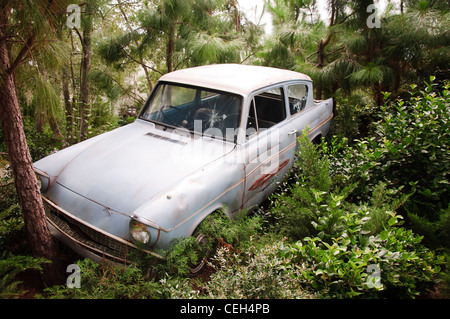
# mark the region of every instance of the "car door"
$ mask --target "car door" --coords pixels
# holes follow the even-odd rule
[[[288,117],[284,88],[281,85],[256,92],[248,99],[248,112],[246,130],[246,140],[244,145],[245,171],[245,192],[243,196],[243,209],[248,208],[259,204],[272,193],[291,167],[293,163],[296,141],[296,131],[293,127]]]

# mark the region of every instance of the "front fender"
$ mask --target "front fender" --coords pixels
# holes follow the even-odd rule
[[[131,217],[147,225],[151,233],[152,238],[151,245],[161,249],[166,249],[174,238],[184,238],[191,235],[199,223],[210,214],[221,208],[230,217],[241,208],[244,183],[244,165],[238,162],[230,163],[225,160],[213,162],[194,173],[175,186],[160,193],[134,211]]]

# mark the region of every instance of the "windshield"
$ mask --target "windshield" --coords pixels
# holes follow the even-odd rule
[[[183,86],[179,85],[164,83],[160,83],[155,90],[150,101],[147,104],[140,118],[177,128],[183,128],[190,131],[213,136],[226,138],[235,134],[235,130],[239,127],[242,97],[229,93],[210,90],[203,88]]]

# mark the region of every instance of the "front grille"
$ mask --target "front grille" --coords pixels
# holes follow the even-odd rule
[[[132,246],[126,244],[108,236],[70,217],[44,201],[46,215],[49,221],[62,232],[84,247],[97,255],[114,261],[125,262],[127,261],[127,255],[132,251],[136,249]]]

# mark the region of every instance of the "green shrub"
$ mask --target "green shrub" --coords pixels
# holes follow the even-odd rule
[[[42,132],[36,132],[34,125],[34,120],[29,117],[24,117],[24,128],[28,146],[33,163],[34,162],[48,155],[57,150],[61,149],[62,145],[62,142],[54,137],[49,125],[45,125]]]
[[[5,170],[5,176],[0,179],[0,186],[2,190],[0,197],[0,250],[1,254],[0,259],[0,298],[18,298],[23,292],[20,288],[21,281],[16,280],[17,275],[29,269],[42,270],[41,264],[48,261],[42,258],[35,258],[28,256],[19,255],[24,253],[23,241],[16,238],[23,237],[23,229],[24,223],[20,208],[17,202],[17,196],[10,170]]]
[[[379,298],[383,297],[400,298],[412,298],[437,284],[436,275],[444,261],[444,257],[436,257],[433,252],[420,245],[421,237],[414,235],[411,231],[401,227],[397,227],[399,216],[391,212],[385,212],[389,218],[383,230],[378,234],[369,236],[364,230],[364,225],[371,219],[365,211],[361,211],[342,215],[343,227],[341,233],[329,242],[319,237],[309,237],[285,247],[282,252],[283,257],[292,258],[293,262],[304,267],[298,278],[302,285],[309,291],[314,291],[326,298]],[[317,228],[327,216],[321,216]],[[372,270],[378,271],[379,275],[373,274]]]
[[[232,219],[228,218],[223,212],[219,211],[210,215],[201,223],[195,233],[202,233],[211,240],[214,247],[217,247],[218,243],[225,243],[236,248],[246,245],[253,234],[254,235],[261,229],[261,218],[258,216],[250,216],[245,211],[240,213]]]
[[[322,143],[322,149],[329,157],[333,183],[338,187],[356,183],[357,186],[351,195],[358,201],[367,201],[377,184],[381,182],[398,187],[402,187],[405,194],[412,194],[402,207],[403,214],[416,232],[425,236],[425,242],[432,247],[438,247],[443,245],[439,239],[442,235],[435,233],[445,231],[437,225],[450,203],[450,183],[447,176],[450,171],[450,134],[448,130],[450,119],[450,95],[448,83],[439,91],[433,83],[433,76],[424,90],[414,91],[418,86],[413,85],[410,101],[395,100],[391,102],[381,109],[379,122],[374,123],[375,131],[374,135],[361,140],[355,141],[352,146],[344,139],[331,138],[327,143]]]
[[[294,164],[292,175],[286,187],[286,191],[276,193],[272,198],[272,204],[268,213],[264,217],[272,221],[276,221],[276,228],[284,235],[290,238],[299,239],[306,236],[310,236],[313,230],[311,223],[315,218],[317,211],[324,204],[316,201],[322,192],[327,192],[330,190],[332,183],[329,172],[329,164],[327,156],[322,156],[317,145],[311,143],[305,133],[299,139],[299,150],[297,160]]]
[[[374,113],[376,114],[377,107],[374,103],[373,99],[361,90],[352,90],[350,96],[344,96],[342,90],[338,90],[333,97],[336,104],[336,111],[332,120],[329,134],[337,136],[340,138],[346,138],[352,141],[355,139],[360,139],[365,137],[368,135],[372,125]]]
[[[204,287],[206,293],[209,298],[255,299],[300,298],[304,299],[314,297],[299,285],[297,278],[300,274],[300,268],[292,264],[289,259],[279,254],[279,252],[282,242],[277,242],[272,244],[260,245],[250,245],[248,249],[240,254],[229,254],[225,248],[218,251],[212,262],[213,267],[216,271]]]
[[[161,277],[167,274],[169,275],[184,276],[188,275],[190,273],[190,269],[198,264],[201,260],[203,251],[200,246],[195,237],[191,236],[186,238],[174,240],[166,251],[159,252],[166,259],[162,260],[156,260],[154,264],[150,266],[151,275],[157,277]]]
[[[450,133],[448,129],[450,122],[450,86],[447,82],[442,91],[438,91],[433,83],[434,77],[431,77],[424,90],[414,91],[417,87],[411,86],[413,91],[409,101],[398,100],[383,109],[385,114],[379,124],[377,132],[378,140],[384,142],[383,147],[386,151],[383,168],[383,174],[390,180],[406,186],[411,182],[415,182],[416,192],[409,203],[408,210],[431,221],[439,220],[441,212],[448,207],[450,196],[450,184],[448,175],[450,171]]]

